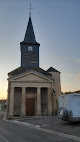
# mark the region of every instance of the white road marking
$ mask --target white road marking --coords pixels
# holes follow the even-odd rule
[[[4,138],[2,139],[6,142],[9,142]]]
[[[1,128],[0,131],[4,133],[4,134],[8,134],[5,132],[4,132]]]

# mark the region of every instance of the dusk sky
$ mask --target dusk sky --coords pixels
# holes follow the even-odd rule
[[[8,76],[7,77],[8,72],[12,71],[20,66],[21,59],[20,50],[20,42],[23,41],[26,30],[29,17],[29,12],[30,2],[31,4],[33,9],[32,10],[32,14],[31,14],[36,40],[36,41],[40,43],[40,67],[46,70],[51,66],[61,72],[61,89],[63,92],[67,91],[71,91],[80,90],[80,0],[0,0],[0,98],[6,98],[7,92],[7,88],[8,84],[7,80]]]

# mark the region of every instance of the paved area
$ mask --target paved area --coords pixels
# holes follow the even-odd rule
[[[18,120],[21,122],[24,122],[36,125],[40,125],[41,127],[44,126],[51,125],[55,123],[57,123],[61,121],[58,117],[59,116],[50,116],[46,117],[37,117],[39,118],[35,117],[37,118],[34,117],[30,118],[32,117],[28,118],[24,119],[26,118],[22,119]]]
[[[47,117],[31,118],[32,117],[18,120],[10,120],[6,122],[2,122],[8,124],[7,125],[11,125],[14,129],[14,127],[18,127],[18,128],[23,130],[22,133],[24,133],[24,129],[26,129],[26,134],[28,130],[32,132],[31,134],[32,134],[31,138],[29,138],[30,142],[36,141],[42,140],[40,141],[46,142],[44,141],[48,142],[47,141],[53,142],[51,141],[56,142],[58,141],[61,142],[59,141],[63,142],[61,141],[68,142],[66,141],[70,142],[74,142],[78,141],[80,142],[80,122],[75,123],[71,123],[66,121],[63,121],[58,118],[58,116],[50,116],[52,117]],[[33,137],[33,134],[36,133],[35,135],[36,137]],[[13,133],[13,136],[16,131],[15,131],[11,133]],[[22,138],[22,142],[25,142],[27,141],[24,141]],[[2,123],[0,124],[0,128],[1,128]],[[3,129],[4,128],[0,129],[1,130],[0,131],[3,131]],[[20,141],[19,137],[17,140],[18,141]],[[16,142],[14,141],[16,140],[12,141],[10,142]],[[0,141],[2,142],[6,141],[4,140],[5,141]],[[5,126],[4,129],[6,126],[6,125],[3,126]],[[29,133],[28,135],[30,135]],[[40,137],[38,136],[42,136]],[[42,138],[43,136],[43,140]],[[37,140],[36,138],[37,137]],[[31,139],[32,138],[34,139]],[[38,139],[39,138],[39,140]]]
[[[59,132],[71,135],[80,137],[80,122],[74,123],[67,122],[65,121],[60,121],[62,122],[52,124],[52,125],[45,126],[46,129],[50,130],[59,131]]]
[[[53,116],[51,117],[45,117],[41,118],[29,119],[30,120],[26,119],[20,120],[18,121],[28,123],[30,124],[39,125],[40,127],[45,129],[54,131],[62,133],[71,135],[80,137],[80,122],[70,123],[72,122],[64,121],[58,118],[58,116]]]
[[[71,142],[77,142],[74,140],[70,139],[66,137],[63,137],[59,136],[43,131],[39,131],[35,129],[32,129],[28,127],[24,127],[19,125],[17,125],[7,122],[0,120],[0,142],[68,142],[66,141]]]

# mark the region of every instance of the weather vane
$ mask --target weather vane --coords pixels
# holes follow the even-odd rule
[[[31,7],[31,2],[30,4],[30,8],[28,8],[29,10],[29,17],[31,17],[31,12],[32,8]]]

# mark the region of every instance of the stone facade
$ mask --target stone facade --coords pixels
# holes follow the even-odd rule
[[[52,67],[51,67],[46,71],[43,69],[39,67],[39,48],[40,44],[36,42],[36,41],[32,24],[31,17],[29,17],[29,20],[27,28],[24,39],[24,41],[20,43],[21,51],[21,67],[18,68],[9,73],[8,74],[8,88],[7,107],[7,116],[10,117],[17,116],[21,117],[28,116],[38,116],[42,115],[43,116],[48,115],[52,115],[56,113],[57,113],[58,107],[58,96],[62,95],[61,94],[61,93],[60,72],[55,69]]]
[[[31,71],[27,72],[29,73],[18,74],[20,75],[10,77],[8,80],[9,84],[8,89],[8,101],[9,99],[7,106],[7,115],[12,116],[28,116],[28,113],[26,111],[27,108],[25,107],[29,107],[26,104],[26,99],[30,98],[28,99],[34,98],[34,113],[33,115],[51,115],[57,112],[58,106],[58,96],[61,95],[60,84],[60,73],[52,73],[54,78],[55,78],[54,80],[48,77],[42,75],[37,72]],[[54,89],[54,93],[53,91]]]

